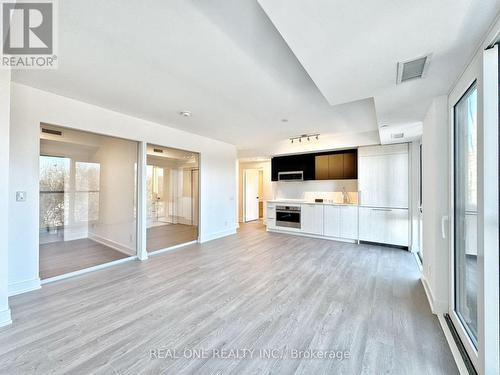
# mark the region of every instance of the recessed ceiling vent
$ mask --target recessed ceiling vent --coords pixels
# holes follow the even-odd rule
[[[397,83],[399,84],[411,80],[416,79],[423,78],[428,64],[429,59],[427,55],[416,59],[404,62],[399,62],[397,72]]]
[[[48,128],[42,128],[41,131],[43,133],[59,136],[62,136],[62,131],[50,129]]]
[[[154,148],[154,150],[152,150],[156,153],[163,153],[163,150],[158,148]]]
[[[391,136],[392,139],[399,139],[404,138],[404,133],[400,132],[402,133],[392,133]]]

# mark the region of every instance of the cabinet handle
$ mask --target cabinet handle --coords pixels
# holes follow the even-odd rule
[[[375,208],[370,209],[376,211],[386,211],[388,212],[393,210],[391,209]]]

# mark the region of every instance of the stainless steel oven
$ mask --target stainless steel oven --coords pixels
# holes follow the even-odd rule
[[[295,228],[300,229],[301,227],[301,206],[288,206],[276,205],[276,226],[279,227]]]

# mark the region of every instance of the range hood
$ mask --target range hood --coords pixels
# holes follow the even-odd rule
[[[293,171],[289,172],[279,172],[278,175],[278,181],[303,181],[303,171]]]

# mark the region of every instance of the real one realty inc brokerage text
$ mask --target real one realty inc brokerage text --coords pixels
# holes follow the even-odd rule
[[[168,360],[181,359],[237,359],[314,359],[337,360],[344,360],[350,358],[350,352],[345,350],[322,350],[308,349],[304,350],[294,349],[220,349],[216,348],[212,349],[193,349],[189,348],[181,349],[155,348],[157,349],[150,349],[149,353],[150,359],[164,359]]]

